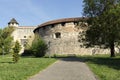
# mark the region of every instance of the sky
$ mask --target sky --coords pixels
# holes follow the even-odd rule
[[[36,26],[48,21],[53,20],[64,18],[78,17],[82,17],[83,1],[84,0],[0,0],[0,28],[2,28],[6,27],[9,21],[13,18],[15,18],[21,27],[22,26]]]

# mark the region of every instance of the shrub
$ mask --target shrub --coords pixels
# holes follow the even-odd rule
[[[20,55],[25,57],[26,56],[33,56],[33,54],[31,50],[29,49],[25,49],[23,53]]]
[[[47,44],[38,36],[36,36],[35,40],[33,42],[31,47],[31,51],[32,51],[34,56],[37,57],[43,57],[45,55],[48,48],[47,49]]]

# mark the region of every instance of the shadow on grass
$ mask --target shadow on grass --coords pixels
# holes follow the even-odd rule
[[[75,56],[69,56],[67,57],[56,57],[56,59],[59,59],[65,61],[71,61],[75,62],[73,61],[85,62],[89,62],[93,64],[96,64],[100,66],[105,65],[103,66],[108,66],[109,68],[113,68],[117,70],[120,70],[120,56],[118,59],[117,57],[115,58],[106,57],[102,56],[104,57],[94,56],[83,56],[79,57]]]
[[[84,58],[86,62],[89,62],[94,64],[108,66],[106,67],[117,69],[115,70],[120,70],[120,58],[113,58],[99,57],[83,57],[83,60]]]
[[[0,63],[4,63],[13,64],[16,62],[9,62],[5,61],[7,62],[0,62]]]
[[[89,62],[93,64],[96,64],[100,66],[102,65],[107,66],[114,69],[119,70],[120,70],[120,55],[117,59],[117,57],[113,58],[111,58],[107,56],[108,57],[104,56],[78,56],[74,55],[62,56],[58,56],[54,55],[56,56],[51,56],[50,58],[55,58],[59,60],[68,61],[69,62],[70,61],[75,62],[73,61],[84,62]],[[45,58],[49,58],[48,56],[46,57],[42,57]],[[32,57],[34,58],[33,55]],[[8,63],[9,63],[9,62],[8,61]],[[11,63],[11,62],[10,61],[10,63]]]

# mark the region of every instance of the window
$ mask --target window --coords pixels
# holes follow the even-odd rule
[[[46,30],[46,27],[44,25],[43,30]]]
[[[29,36],[29,38],[32,38],[32,36]]]
[[[21,44],[25,47],[27,45],[28,39],[21,39]]]
[[[53,23],[51,26],[51,28],[54,28],[55,27]]]
[[[62,33],[59,32],[55,33],[55,38],[61,38],[61,34]]]
[[[78,25],[80,23],[78,22],[74,22],[74,25]]]
[[[62,22],[61,25],[64,26],[65,24],[65,22]]]
[[[26,36],[23,37],[26,38]]]

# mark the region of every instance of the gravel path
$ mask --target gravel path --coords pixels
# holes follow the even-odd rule
[[[53,64],[53,65],[50,66],[46,69],[42,71],[34,76],[33,76],[28,80],[97,80],[94,75],[89,69],[86,64],[82,61],[80,60],[82,59],[74,58],[65,58],[61,59]]]

